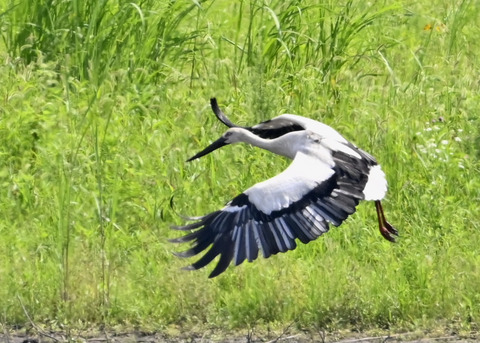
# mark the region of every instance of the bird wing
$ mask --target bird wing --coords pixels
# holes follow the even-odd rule
[[[194,241],[192,248],[176,254],[182,257],[192,257],[206,250],[205,255],[186,269],[199,269],[210,263],[217,256],[221,256],[209,277],[215,277],[224,271],[233,260],[235,265],[239,265],[245,260],[252,261],[256,259],[260,249],[265,258],[277,253],[295,249],[297,237],[302,243],[308,243],[329,230],[328,222],[338,226],[351,214],[355,212],[356,206],[363,197],[362,191],[366,180],[352,180],[349,173],[335,170],[335,165],[309,156],[299,152],[286,170],[272,178],[255,185],[233,199],[223,209],[199,218],[195,222],[175,229],[187,231],[194,230],[190,234],[171,240],[177,243]]]
[[[287,118],[284,118],[280,117],[275,118],[265,121],[254,126],[246,129],[257,135],[262,138],[267,139],[274,139],[284,135],[290,132],[297,131],[305,130],[305,127]]]
[[[210,101],[211,106],[212,110],[218,119],[225,125],[230,128],[233,127],[242,127],[238,125],[237,125],[230,121],[230,120],[219,107],[216,98],[211,98]]]
[[[225,125],[230,128],[235,127],[240,127],[250,131],[255,134],[262,138],[267,139],[273,139],[281,136],[289,132],[295,131],[304,130],[305,128],[294,121],[288,118],[283,118],[279,117],[268,120],[258,124],[252,127],[246,127],[235,124],[231,121],[219,107],[216,98],[211,98],[210,102],[212,110],[218,119],[220,121]]]

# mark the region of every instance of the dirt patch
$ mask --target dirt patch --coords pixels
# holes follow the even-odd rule
[[[335,335],[327,335],[307,333],[286,333],[277,335],[267,334],[263,335],[250,332],[244,335],[224,335],[216,333],[207,332],[204,334],[183,334],[179,336],[170,336],[163,333],[144,333],[140,332],[120,333],[106,333],[94,335],[77,335],[58,332],[52,333],[53,332],[28,333],[16,332],[8,333],[0,334],[0,343],[61,343],[68,342],[91,343],[187,343],[254,343],[258,342],[265,343],[300,343],[315,342],[328,343],[332,342],[339,343],[435,343],[480,343],[479,337],[460,337],[455,335],[439,337],[424,337],[419,333],[411,333],[370,337],[352,337],[342,338]]]

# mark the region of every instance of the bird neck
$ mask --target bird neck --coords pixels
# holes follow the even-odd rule
[[[279,155],[292,159],[294,158],[298,150],[297,144],[291,135],[286,135],[273,139],[266,139],[262,138],[247,130],[242,129],[242,136],[240,140],[238,140],[249,144],[272,152]]]

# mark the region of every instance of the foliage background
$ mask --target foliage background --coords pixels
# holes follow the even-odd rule
[[[1,55],[0,76],[0,319],[4,326],[21,326],[27,324],[26,311],[34,321],[52,327],[81,327],[95,325],[162,329],[173,326],[188,328],[215,327],[225,329],[286,326],[293,321],[299,328],[404,330],[440,328],[476,332],[480,314],[479,202],[480,198],[479,29],[477,24],[478,2],[468,0],[448,2],[439,1],[395,2],[241,0],[237,1],[124,1],[48,0],[12,2],[4,0],[0,2]],[[181,223],[181,214],[200,215],[217,209],[243,189],[282,170],[289,162],[255,148],[233,145],[188,165],[184,160],[222,134],[224,129],[210,112],[208,98],[216,96],[225,112],[239,124],[253,124],[285,112],[302,114],[327,123],[377,157],[389,177],[389,193],[385,205],[389,220],[402,232],[400,242],[393,246],[379,236],[372,204],[362,204],[355,215],[317,241],[287,253],[232,269],[214,280],[207,279],[208,271],[186,272],[179,269],[189,261],[175,259],[168,239],[176,236],[169,226]]]

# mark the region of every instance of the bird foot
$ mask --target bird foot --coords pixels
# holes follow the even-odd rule
[[[391,242],[396,242],[394,235],[398,237],[398,230],[397,230],[389,223],[385,221],[384,224],[385,225],[380,225],[380,232],[384,238]]]
[[[391,242],[395,242],[395,237],[393,236],[398,236],[398,231],[386,220],[380,200],[376,201],[375,202],[375,203],[377,214],[380,231],[380,232],[385,239]]]

